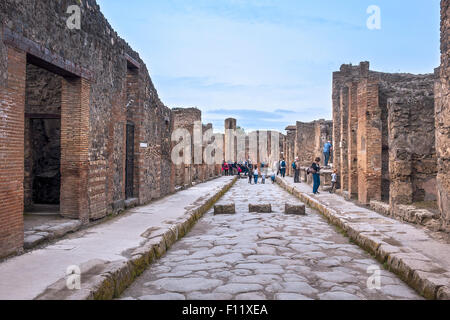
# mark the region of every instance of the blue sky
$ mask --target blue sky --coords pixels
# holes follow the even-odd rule
[[[370,61],[372,70],[390,72],[431,73],[439,64],[439,39],[440,17],[439,0],[180,0],[97,0],[102,11],[114,29],[138,52],[146,64],[162,101],[169,107],[197,107],[203,111],[203,123],[211,122],[218,131],[223,130],[223,120],[227,117],[236,117],[239,125],[246,129],[272,129],[282,131],[288,125],[300,121],[311,121],[317,119],[331,119],[331,86],[332,72],[338,70],[342,63],[357,64],[361,61]],[[371,4],[381,8],[381,30],[370,30],[365,26],[369,15],[366,11]]]

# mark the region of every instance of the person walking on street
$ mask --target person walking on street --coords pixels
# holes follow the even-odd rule
[[[280,162],[280,173],[283,178],[285,178],[286,170],[286,162],[283,158]]]
[[[258,168],[259,167],[255,166],[253,173],[255,185],[259,184],[258,183],[258,181],[259,175]]]
[[[313,174],[313,179],[314,183],[313,188],[313,193],[316,194],[320,194],[318,190],[320,186],[320,172],[321,168],[320,167],[320,163],[321,159],[320,158],[316,158],[315,161],[308,170],[310,172],[309,173]]]
[[[252,167],[251,169],[251,164],[249,164],[248,167],[248,172],[249,184],[252,184],[253,174]]]
[[[328,141],[324,146],[323,152],[324,154],[324,166],[327,167],[329,162],[332,151],[333,146],[331,142],[332,141]]]
[[[300,183],[300,170],[299,159],[297,156],[294,162],[293,161],[292,167],[294,171],[294,183]]]

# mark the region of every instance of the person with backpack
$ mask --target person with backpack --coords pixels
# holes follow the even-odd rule
[[[294,162],[293,161],[292,167],[294,171],[294,183],[300,183],[300,172],[299,159],[297,156]]]
[[[316,194],[320,194],[318,190],[320,186],[320,172],[321,168],[320,167],[320,163],[321,159],[320,158],[316,158],[315,161],[308,170],[308,174],[312,174],[314,183],[313,186],[313,193]]]
[[[249,184],[252,184],[253,174],[252,168],[252,164],[249,162],[247,169],[248,170]]]
[[[280,162],[280,173],[283,178],[285,178],[286,170],[286,162],[283,158]]]

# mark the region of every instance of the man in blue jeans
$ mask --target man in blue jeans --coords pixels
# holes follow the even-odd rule
[[[324,166],[327,167],[328,165],[329,160],[331,155],[332,149],[333,147],[331,141],[328,141],[324,146],[323,152],[324,154],[325,159],[324,160]]]

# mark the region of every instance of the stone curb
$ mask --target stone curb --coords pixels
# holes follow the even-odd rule
[[[165,230],[158,231],[156,235],[131,252],[130,257],[127,261],[120,261],[107,263],[98,274],[90,277],[88,283],[88,287],[68,294],[60,291],[59,296],[63,296],[66,300],[111,300],[119,297],[122,292],[141,274],[153,263],[163,256],[174,243],[186,235],[193,227],[196,223],[236,182],[238,178],[234,178],[231,182],[221,188],[222,189],[210,198],[202,200],[200,205],[186,212],[182,218],[178,219],[176,223]],[[37,299],[46,299],[46,295],[41,295]],[[54,291],[51,297],[55,297]]]
[[[289,185],[281,178],[277,177],[277,183],[284,189],[299,199],[312,208],[317,210],[322,214],[333,224],[344,230],[350,239],[374,256],[383,264],[387,265],[391,271],[395,273],[404,281],[414,289],[421,295],[427,299],[438,300],[450,300],[450,279],[442,275],[446,270],[433,262],[428,258],[410,249],[411,253],[402,253],[398,247],[389,244],[372,235],[370,230],[364,230],[359,227],[357,223],[350,223],[339,217],[342,213],[328,207],[319,200],[312,197],[300,191]]]

